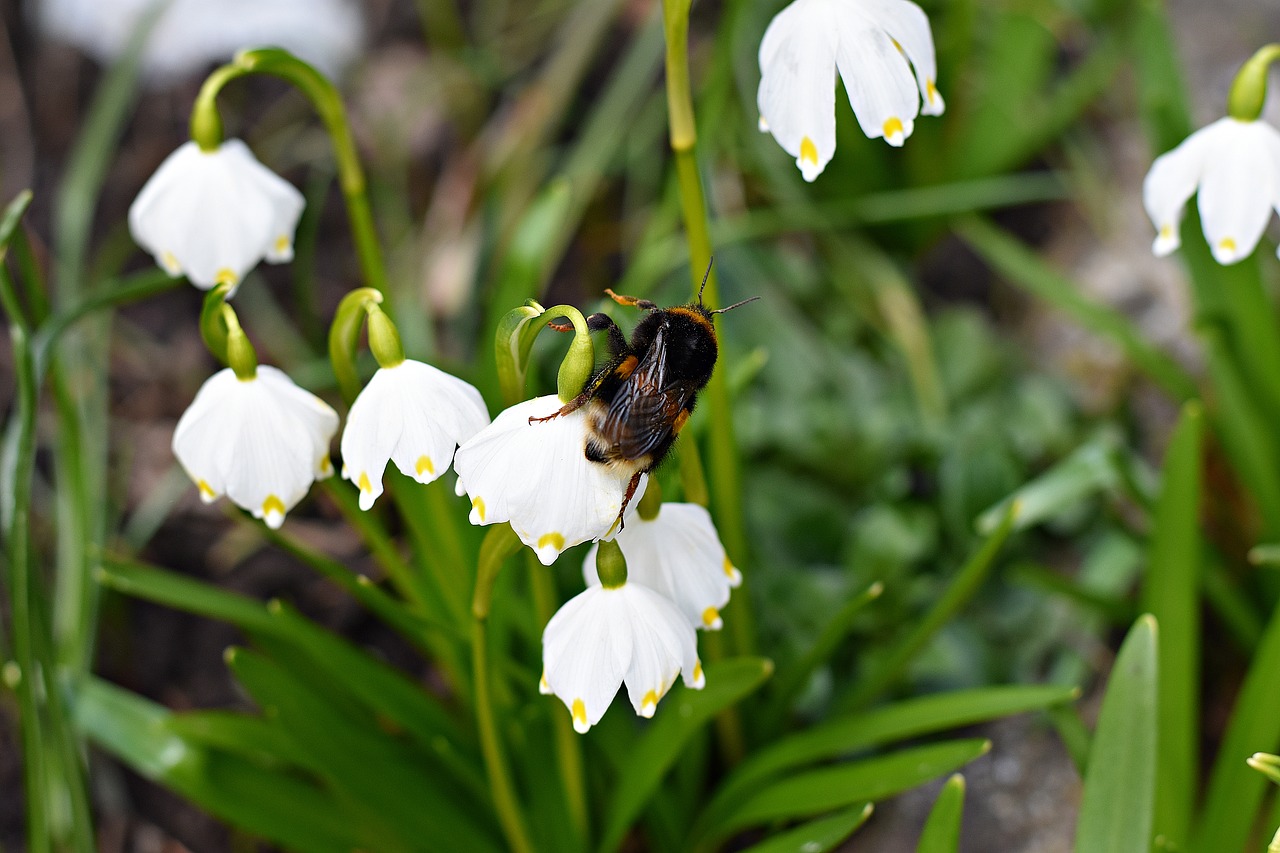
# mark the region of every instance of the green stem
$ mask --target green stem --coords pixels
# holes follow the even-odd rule
[[[581,738],[573,731],[571,717],[562,713],[553,713],[553,723],[557,760],[565,791],[569,812],[580,840],[588,839],[590,830],[586,793],[585,773],[581,748]],[[545,626],[556,612],[557,600],[553,576],[548,568],[541,565],[532,551],[526,550],[526,561],[539,625]]]
[[[1260,117],[1265,103],[1267,88],[1267,75],[1271,64],[1280,58],[1280,44],[1273,43],[1260,48],[1241,68],[1233,82],[1228,99],[1228,115],[1240,121],[1254,121]]]
[[[216,70],[205,82],[193,108],[191,123],[192,137],[203,150],[214,150],[222,141],[222,127],[216,104],[217,95],[226,84],[237,78],[257,73],[270,75],[284,80],[300,90],[312,104],[328,131],[334,150],[340,185],[345,201],[355,246],[366,284],[383,292],[387,292],[387,277],[368,198],[365,178],[340,94],[326,77],[308,64],[279,48],[261,48],[240,52],[232,63]]]
[[[362,388],[356,362],[360,331],[367,315],[368,307],[381,303],[383,296],[381,292],[373,288],[367,287],[353,290],[347,293],[340,302],[329,330],[328,341],[329,356],[341,394],[348,405],[355,401]]]
[[[532,853],[533,849],[519,804],[494,713],[489,671],[487,625],[496,578],[505,560],[520,548],[520,541],[508,524],[492,527],[481,547],[475,591],[472,603],[472,625],[471,629],[473,674],[476,714],[482,750],[495,807],[508,845],[518,853]]]

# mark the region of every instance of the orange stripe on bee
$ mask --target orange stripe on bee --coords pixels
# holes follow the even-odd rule
[[[696,311],[686,307],[674,307],[666,309],[668,313],[675,314],[679,314],[690,318],[708,330],[714,332],[713,326],[709,319]]]
[[[679,433],[690,418],[690,411],[687,409],[682,409],[673,421],[673,433]]]
[[[638,365],[639,361],[637,357],[633,355],[629,355],[618,365],[614,372],[617,377],[621,379],[626,379],[632,374]]]

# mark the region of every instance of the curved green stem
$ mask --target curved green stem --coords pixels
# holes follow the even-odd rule
[[[494,803],[506,839],[512,850],[522,853],[532,853],[533,849],[519,804],[494,713],[489,672],[487,622],[491,606],[494,583],[505,560],[520,548],[520,541],[508,524],[492,527],[481,547],[475,591],[473,598],[471,637],[475,704],[480,741]]]
[[[1267,76],[1271,64],[1280,58],[1280,44],[1273,43],[1260,48],[1241,68],[1233,82],[1228,99],[1228,115],[1240,121],[1253,121],[1258,119],[1264,107],[1267,90]]]
[[[340,302],[329,330],[328,343],[329,355],[342,396],[349,406],[362,390],[356,363],[356,352],[359,340],[359,334],[369,306],[375,306],[381,303],[383,297],[380,291],[367,287],[349,291]]]
[[[326,77],[308,64],[280,48],[260,48],[240,52],[231,63],[218,69],[207,78],[196,100],[191,117],[191,136],[203,150],[214,150],[222,143],[222,123],[216,107],[216,97],[226,84],[240,77],[260,73],[283,79],[301,91],[312,104],[328,131],[334,150],[340,185],[345,200],[354,241],[366,284],[381,291],[387,291],[387,278],[368,199],[365,178],[340,94]]]

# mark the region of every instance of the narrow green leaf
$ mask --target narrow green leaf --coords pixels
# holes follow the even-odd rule
[[[186,742],[219,749],[238,754],[261,763],[306,766],[306,758],[276,725],[262,718],[238,712],[218,710],[208,710],[166,715],[159,723],[160,727]]]
[[[1159,656],[1158,757],[1154,832],[1178,850],[1186,846],[1199,773],[1199,679],[1200,659],[1199,588],[1202,544],[1198,522],[1201,496],[1201,453],[1202,409],[1196,401],[1187,403],[1166,451],[1163,488],[1155,508],[1146,581],[1143,592],[1144,606],[1161,627]]]
[[[1273,782],[1280,786],[1280,757],[1266,753],[1256,753],[1246,761],[1248,766],[1260,772]]]
[[[1008,506],[998,527],[958,571],[937,603],[899,639],[877,669],[861,680],[838,701],[840,709],[857,709],[866,705],[896,680],[911,660],[928,642],[975,594],[985,580],[996,557],[1012,529],[1020,512],[1020,504],[1015,501]]]
[[[1049,708],[1074,701],[1079,695],[1078,689],[1053,686],[999,686],[927,696],[890,704],[866,712],[834,718],[758,750],[745,760],[723,783],[706,809],[699,823],[711,823],[722,819],[727,810],[771,778],[798,766],[848,755],[863,749],[1021,713]]]
[[[917,853],[957,853],[959,847],[961,823],[965,791],[965,780],[961,774],[954,774],[942,787],[923,829],[917,847]]]
[[[726,839],[743,829],[776,821],[806,817],[865,801],[878,801],[910,789],[958,768],[990,750],[990,742],[984,739],[964,739],[904,749],[892,753],[802,772],[775,782],[742,801],[724,819],[707,830],[703,841],[717,841]]]
[[[1016,501],[1019,508],[1013,528],[1019,530],[1030,528],[1072,507],[1100,491],[1114,490],[1121,479],[1112,456],[1116,448],[1115,439],[1109,434],[1084,444],[1065,459],[982,513],[975,524],[979,534],[991,535]]]
[[[100,745],[146,777],[163,784],[217,816],[262,837],[291,848],[316,853],[348,853],[353,849],[367,849],[371,839],[360,837],[349,810],[324,790],[300,778],[296,772],[270,771],[241,758],[186,739],[170,728],[172,714],[161,706],[101,680],[89,677],[79,684],[74,699],[75,719],[81,730]]]
[[[1158,677],[1157,622],[1148,614],[1137,620],[1119,650],[1108,684],[1091,750],[1074,848],[1081,853],[1145,853],[1151,846],[1156,776]]]
[[[273,627],[270,615],[261,603],[241,594],[229,592],[183,576],[128,560],[104,558],[99,578],[100,583],[121,592],[191,613],[227,622],[247,630],[269,630]]]
[[[609,805],[599,846],[599,851],[612,851],[619,846],[627,830],[681,753],[689,739],[721,711],[730,707],[763,684],[773,671],[773,662],[762,658],[740,658],[709,665],[706,672],[706,686],[700,691],[676,689],[665,699],[654,721],[632,751],[628,768],[622,774],[616,791]]]
[[[824,853],[835,848],[862,826],[874,811],[871,803],[863,803],[828,817],[814,820],[797,827],[778,833],[746,849],[745,853]]]

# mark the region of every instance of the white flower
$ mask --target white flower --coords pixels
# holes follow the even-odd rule
[[[318,397],[298,387],[280,369],[259,365],[255,379],[240,380],[229,367],[209,377],[179,421],[173,437],[173,453],[198,488],[202,499],[208,504],[224,494],[273,528],[279,528],[286,513],[305,495],[313,481],[332,474],[328,447],[338,425],[338,415]]]
[[[549,621],[543,633],[544,672],[540,684],[541,693],[557,695],[570,710],[576,731],[584,733],[601,719],[624,680],[632,704],[639,716],[652,717],[658,702],[682,673],[686,686],[699,690],[706,684],[696,649],[696,632],[673,603],[659,594],[633,581],[615,587],[593,586],[566,603]]]
[[[379,369],[353,403],[341,440],[342,476],[358,484],[360,508],[368,511],[383,491],[383,471],[390,460],[403,474],[425,484],[437,479],[452,463],[455,447],[469,439],[489,423],[488,411],[479,392],[473,386],[430,365],[408,359],[397,366]]]
[[[294,187],[261,164],[241,140],[227,140],[216,151],[204,152],[191,140],[172,153],[145,184],[129,211],[129,227],[136,242],[154,256],[158,264],[173,275],[185,274],[197,286],[205,290],[222,283],[234,286],[264,258],[275,263],[291,261],[293,254],[293,236],[305,199]]]
[[[141,59],[144,73],[150,82],[163,83],[207,70],[210,64],[230,60],[241,48],[273,45],[287,49],[333,78],[358,55],[363,37],[363,17],[357,4],[346,0],[170,0],[148,37]],[[156,4],[154,0],[39,0],[36,7],[40,28],[51,37],[74,44],[106,64],[122,55],[139,24]]]
[[[630,580],[650,588],[674,602],[695,627],[718,631],[723,626],[719,611],[728,603],[731,589],[741,584],[741,574],[731,563],[720,540],[708,511],[699,505],[684,503],[662,503],[658,515],[649,521],[637,513],[614,538],[627,561]],[[584,565],[584,576],[589,587],[600,584],[596,569],[597,546],[591,549]]]
[[[1220,264],[1232,264],[1252,254],[1270,218],[1273,207],[1280,207],[1280,132],[1262,120],[1241,121],[1228,116],[1193,133],[1177,147],[1156,159],[1143,182],[1144,205],[1158,233],[1152,248],[1157,256],[1166,256],[1180,246],[1179,228],[1186,202],[1198,189],[1198,204],[1203,230],[1214,256]]]
[[[761,130],[771,132],[779,144],[796,159],[805,181],[813,181],[830,160],[836,147],[834,74],[838,70],[858,122],[868,138],[882,137],[891,145],[900,147],[912,132],[917,114],[941,115],[945,105],[936,87],[936,58],[926,13],[909,0],[796,0],[775,16],[763,36],[759,52],[761,76],[757,99]]]
[[[624,471],[586,459],[587,413],[585,408],[548,421],[530,424],[528,418],[549,416],[563,405],[557,396],[549,395],[522,402],[503,411],[492,423],[460,447],[453,463],[458,476],[457,493],[471,496],[471,523],[480,525],[508,521],[523,543],[533,548],[543,565],[550,565],[566,547],[606,536],[618,515],[630,476]],[[643,476],[629,507],[634,511],[648,481]]]

